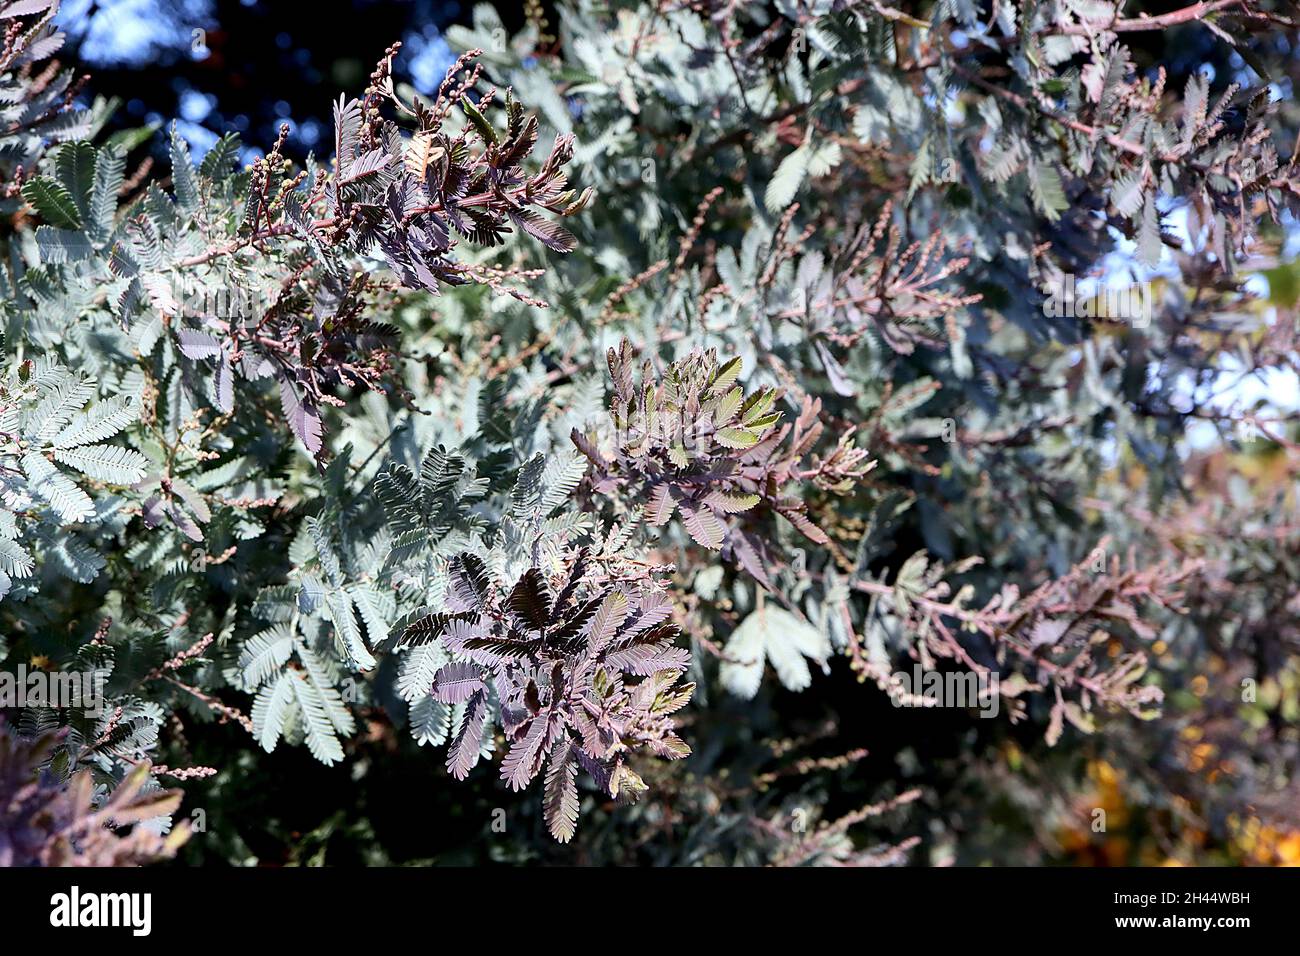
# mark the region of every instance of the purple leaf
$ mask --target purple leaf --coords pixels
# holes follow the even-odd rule
[[[215,399],[218,407],[223,413],[228,414],[232,412],[234,407],[233,377],[233,370],[232,365],[228,358],[223,354],[214,375],[214,389]]]
[[[398,647],[413,647],[425,645],[443,635],[456,622],[471,623],[477,619],[477,615],[466,613],[450,613],[431,611],[422,613],[402,628],[396,642]]]
[[[162,505],[162,510],[191,541],[200,542],[204,540],[202,532],[194,521],[173,501],[167,501]]]
[[[1030,646],[1036,648],[1043,646],[1056,644],[1069,628],[1069,621],[1061,619],[1042,619],[1035,624],[1030,635]]]
[[[594,465],[603,471],[608,471],[610,466],[601,454],[595,444],[575,427],[571,431],[571,439],[576,448]]]
[[[597,651],[608,645],[626,618],[629,610],[626,596],[616,591],[605,598],[594,618],[589,633],[589,643]]]
[[[502,778],[508,783],[512,790],[518,791],[524,789],[539,771],[545,756],[549,735],[550,722],[543,716],[533,720],[526,735],[520,740],[516,741],[503,761],[501,771]]]
[[[572,741],[566,740],[556,747],[549,764],[544,783],[544,813],[548,828],[553,836],[561,843],[569,842],[576,830],[580,806],[576,780],[577,766],[577,756]]]
[[[141,515],[147,527],[156,528],[163,522],[163,506],[164,502],[161,496],[155,494],[150,496],[142,503]]]
[[[556,598],[552,613],[558,616],[575,594],[578,586],[582,581],[587,571],[589,554],[589,549],[584,547],[579,550],[578,556],[570,567],[567,579]]]
[[[764,556],[766,549],[762,540],[746,532],[742,532],[731,537],[730,546],[734,559],[752,576],[768,590],[773,590]]]
[[[554,251],[560,253],[570,253],[576,246],[576,240],[570,232],[557,222],[546,219],[531,209],[518,212],[510,211],[510,218],[524,231]]]
[[[484,685],[478,668],[473,664],[465,662],[454,662],[445,665],[436,673],[430,692],[434,698],[444,703],[454,704],[466,701],[472,696],[483,689]]]
[[[486,691],[480,690],[471,697],[468,703],[463,723],[449,749],[447,764],[448,769],[456,779],[463,780],[479,759],[484,725],[488,710],[488,703]]]
[[[217,338],[207,333],[192,329],[181,328],[177,334],[181,351],[188,359],[197,360],[215,358],[221,355],[221,343]]]
[[[390,158],[387,152],[382,148],[377,147],[358,158],[348,166],[343,178],[343,183],[351,182],[372,175],[377,172],[387,164]]]
[[[547,634],[549,641],[554,642],[564,641],[579,635],[595,614],[601,603],[601,599],[595,598],[583,602],[557,626]]]
[[[499,663],[510,659],[518,660],[533,656],[542,646],[542,640],[520,640],[509,638],[488,636],[465,639],[459,648],[470,655],[473,660],[483,663]]]
[[[529,568],[515,585],[507,599],[506,606],[528,627],[535,630],[540,630],[548,624],[550,617],[551,599],[544,579],[540,570],[536,568]]]
[[[671,599],[662,592],[652,592],[641,598],[639,607],[629,623],[625,633],[629,635],[635,635],[667,620],[671,617],[673,607]]]
[[[606,664],[635,675],[646,676],[663,670],[684,671],[690,664],[690,654],[688,650],[668,645],[635,645],[609,654],[606,659]]]
[[[320,453],[322,446],[322,431],[320,415],[314,404],[308,399],[299,397],[294,386],[287,378],[281,377],[279,382],[282,407],[292,430],[314,455]]]
[[[834,391],[839,395],[848,397],[854,395],[856,391],[838,360],[833,356],[823,341],[819,339],[814,342],[815,349]]]
[[[664,524],[671,518],[676,506],[676,500],[673,487],[669,482],[662,482],[653,486],[649,500],[645,507],[645,518],[652,526],[660,526]]]
[[[489,579],[484,561],[472,554],[464,553],[459,555],[451,562],[449,570],[450,596],[459,604],[458,610],[473,611],[481,611],[485,608],[489,587]]]
[[[726,530],[710,507],[701,503],[682,501],[680,505],[683,523],[690,536],[700,545],[711,550],[717,550],[721,547]]]

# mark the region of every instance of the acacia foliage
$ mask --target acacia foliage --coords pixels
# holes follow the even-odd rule
[[[128,180],[122,149],[79,138],[10,173],[24,209],[3,273],[8,350],[0,401],[0,654],[64,669],[111,668],[111,705],[102,717],[28,709],[16,732],[30,738],[67,724],[49,762],[65,777],[86,766],[111,790],[148,760],[161,777],[217,777],[216,799],[253,752],[301,744],[323,764],[384,761],[373,739],[443,747],[449,775],[489,787],[477,765],[494,754],[509,789],[538,785],[547,829],[599,860],[621,860],[649,842],[656,860],[890,863],[992,852],[951,820],[973,783],[1032,832],[1001,858],[1047,854],[1087,783],[1079,763],[1120,768],[1164,827],[1209,816],[1223,845],[1250,804],[1284,827],[1297,740],[1279,719],[1296,687],[1294,427],[1261,411],[1202,403],[1201,390],[1229,354],[1257,370],[1294,369],[1295,301],[1262,298],[1244,280],[1274,256],[1296,203],[1295,120],[1259,82],[1263,71],[1294,69],[1266,40],[1294,27],[1272,3],[1222,4],[1194,16],[1145,18],[1107,2],[942,3],[563,5],[558,38],[531,27],[506,43],[490,6],[449,36],[465,52],[432,103],[402,87],[387,50],[360,99],[339,99],[331,155],[295,168],[280,149],[241,171],[232,135],[196,163],[173,131],[170,179]],[[918,770],[919,739],[898,744],[896,766],[854,781],[878,730],[852,731],[856,712],[904,699],[890,673],[913,665],[998,677],[999,720],[961,720],[962,758]],[[1044,308],[1044,294],[1118,254],[1156,294],[1149,326]],[[1255,426],[1263,443],[1219,468],[1268,461],[1270,478],[1245,488],[1186,455],[1190,422]],[[1129,38],[1211,28],[1216,78],[1152,61]],[[1201,723],[1233,770],[1213,778],[1171,742]],[[208,721],[227,725],[217,766],[190,766],[188,734]],[[788,825],[791,807],[839,807],[858,801],[808,834]],[[41,100],[40,83],[20,59],[5,67],[13,97]],[[818,704],[818,691],[845,671],[863,686]],[[12,20],[40,34],[45,15],[22,4]],[[601,806],[591,838],[577,824],[581,806]],[[1263,685],[1265,697],[1241,700],[1241,678]],[[1246,61],[1230,80],[1224,43]]]

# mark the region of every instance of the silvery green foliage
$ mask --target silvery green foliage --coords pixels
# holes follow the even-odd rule
[[[1179,383],[1243,348],[1257,366],[1286,364],[1288,311],[1272,329],[1229,324],[1260,303],[1229,276],[1296,192],[1269,136],[1278,108],[1261,92],[1215,89],[1193,75],[1177,93],[1134,68],[1112,3],[922,4],[912,14],[870,3],[644,5],[562,4],[559,44],[542,44],[533,28],[507,42],[491,7],[449,36],[466,51],[432,103],[413,97],[382,59],[361,99],[339,99],[330,156],[294,169],[276,149],[246,170],[229,135],[196,164],[173,131],[170,176],[128,188],[123,150],[82,140],[54,147],[27,172],[21,192],[36,223],[13,236],[0,276],[9,346],[0,386],[0,650],[111,672],[108,714],[33,714],[23,736],[69,725],[48,763],[62,775],[88,765],[109,785],[143,761],[186,751],[177,725],[227,723],[232,750],[303,746],[323,764],[383,760],[366,736],[397,746],[397,729],[473,788],[493,755],[512,790],[537,782],[550,834],[573,840],[581,804],[666,790],[622,811],[640,835],[684,815],[673,861],[901,861],[912,842],[853,848],[843,831],[919,796],[891,780],[869,807],[803,839],[779,824],[798,794],[831,789],[839,772],[763,771],[806,737],[780,710],[840,667],[867,684],[861,700],[898,701],[889,672],[914,664],[995,676],[1009,721],[1033,720],[1047,750],[1106,725],[1139,760],[1165,732],[1158,709],[1194,672],[1152,663],[1159,642],[1198,643],[1200,626],[1253,642],[1290,565],[1279,536],[1184,551],[1171,524],[1146,541],[1125,511],[1140,487],[1163,522],[1193,521],[1163,500],[1191,483],[1177,450],[1186,423]],[[1147,329],[1044,307],[1044,292],[1117,252],[1162,269]],[[1176,199],[1207,240],[1188,253],[1161,230]],[[610,859],[613,826],[601,813],[592,844]],[[697,685],[689,748],[675,723]],[[1240,608],[1222,587],[1233,575],[1251,584]],[[953,791],[989,777],[976,761]],[[1208,317],[1229,330],[1210,343],[1200,323]]]
[[[22,184],[20,170],[30,174],[49,145],[78,140],[92,135],[102,120],[102,106],[96,110],[75,107],[68,96],[76,87],[74,71],[66,69],[57,69],[41,83],[32,83],[32,69],[46,67],[50,58],[62,49],[66,36],[55,27],[53,20],[58,10],[58,0],[9,0],[0,5],[0,19],[9,35],[0,54],[0,123],[5,128],[4,141],[0,149],[0,180],[5,186],[6,200]],[[39,197],[46,193],[48,185],[37,182],[31,186],[31,194]],[[51,198],[57,201],[64,198],[56,194]],[[24,192],[24,197],[32,202],[32,196]]]
[[[49,543],[46,567],[82,584],[92,582],[106,561],[85,536],[76,532],[80,525],[90,534],[120,503],[111,493],[92,496],[92,489],[124,488],[143,477],[149,461],[138,451],[106,441],[133,423],[140,413],[128,396],[117,395],[102,401],[91,401],[97,391],[95,382],[43,357],[15,364],[0,385],[0,599],[9,593],[19,579],[19,597],[38,591],[39,587],[25,583],[37,567],[30,547],[39,539]]]

